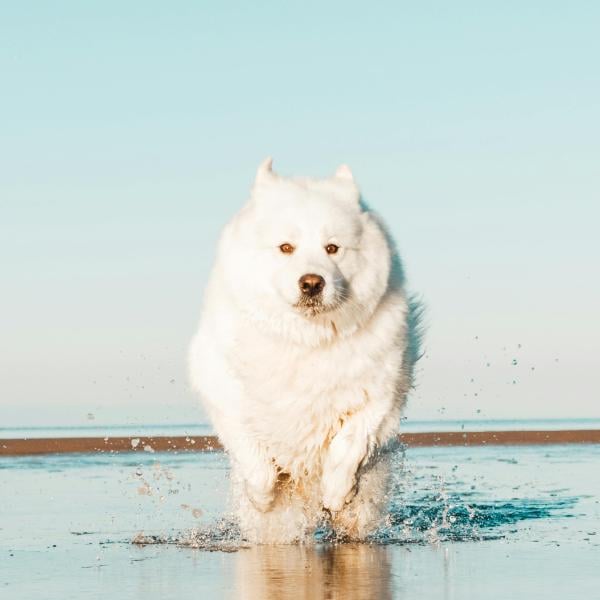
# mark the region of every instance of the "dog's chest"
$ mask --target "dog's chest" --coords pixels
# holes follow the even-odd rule
[[[239,416],[254,438],[264,444],[282,469],[296,474],[303,469],[310,471],[319,467],[321,453],[348,417],[370,404],[383,401],[381,391],[393,383],[388,374],[399,370],[385,367],[398,360],[390,352],[391,336],[383,336],[378,332],[364,331],[359,335],[314,348],[287,343],[259,333],[249,327],[240,329],[228,355],[228,361],[233,374],[242,385],[244,393]]]
[[[367,378],[370,371],[375,365],[376,348],[371,352],[356,352],[356,342],[345,340],[315,348],[286,343],[265,335],[259,335],[254,331],[242,330],[230,355],[232,367],[244,386],[246,393],[257,402],[276,410],[278,406],[302,406],[319,404],[326,400],[328,404],[335,400],[336,394],[353,387],[356,383]]]
[[[345,418],[365,406],[376,394],[369,395],[366,391],[371,385],[374,375],[378,373],[377,362],[381,349],[369,346],[369,339],[346,340],[316,348],[281,343],[267,336],[257,336],[256,332],[242,332],[230,357],[231,364],[244,389],[243,420],[256,436],[270,445],[277,445],[279,456],[289,451],[305,456],[314,455],[338,430]]]

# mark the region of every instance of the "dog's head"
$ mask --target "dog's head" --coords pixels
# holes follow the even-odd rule
[[[391,251],[384,233],[372,214],[361,205],[359,190],[348,167],[340,166],[332,178],[321,179],[281,177],[273,172],[271,159],[267,159],[259,167],[249,203],[238,214],[228,229],[220,256],[227,264],[229,285],[244,309],[282,332],[307,324],[325,326],[335,334],[357,326],[371,315],[386,290],[391,268]]]

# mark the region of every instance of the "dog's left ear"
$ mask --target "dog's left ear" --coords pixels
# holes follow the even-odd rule
[[[269,156],[260,164],[257,170],[255,182],[259,183],[267,181],[273,178],[275,175],[272,169],[273,159]]]
[[[335,173],[336,178],[342,179],[350,181],[354,181],[353,175],[350,169],[347,164],[341,164],[337,169]]]

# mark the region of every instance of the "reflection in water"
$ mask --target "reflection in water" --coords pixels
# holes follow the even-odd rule
[[[324,598],[345,600],[374,598],[384,600],[392,597],[390,576],[391,572],[388,547],[362,544],[341,544],[318,546],[257,546],[239,551],[236,555],[236,598],[251,600],[312,599]]]

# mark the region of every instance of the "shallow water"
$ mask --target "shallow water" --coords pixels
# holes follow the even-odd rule
[[[600,585],[600,446],[552,446],[415,449],[394,455],[394,483],[387,522],[368,544],[330,544],[324,530],[314,546],[247,547],[227,515],[228,464],[225,454],[111,454],[0,458],[0,589],[8,598],[65,598],[84,593],[92,597],[112,595],[118,599],[172,597],[183,594],[201,598],[378,598],[407,597],[432,598],[567,598],[586,593],[595,598]]]

